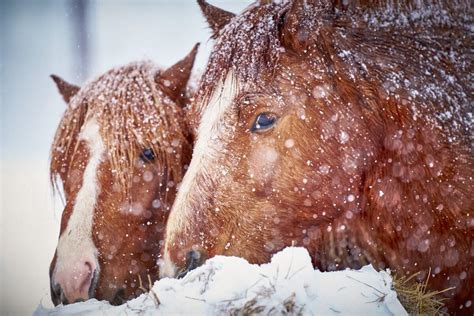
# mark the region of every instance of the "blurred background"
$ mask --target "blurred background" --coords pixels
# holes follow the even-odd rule
[[[52,72],[72,83],[80,85],[86,80],[96,76],[111,68],[136,60],[149,59],[164,67],[170,66],[187,54],[196,42],[202,43],[195,67],[195,74],[205,67],[212,43],[209,39],[210,32],[195,0],[0,0],[0,148],[1,162],[0,175],[0,315],[27,315],[32,313],[39,303],[50,307],[48,267],[56,246],[62,209],[62,202],[51,194],[48,178],[49,148],[61,116],[66,106],[49,76]],[[252,1],[235,0],[208,0],[213,4],[231,12],[240,12]]]

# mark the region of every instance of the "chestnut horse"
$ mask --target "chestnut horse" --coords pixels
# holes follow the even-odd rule
[[[186,88],[197,50],[197,46],[184,59],[165,71],[160,71],[150,62],[137,62],[111,70],[80,88],[67,83],[56,76],[52,76],[65,100],[69,105],[60,123],[52,146],[50,172],[53,185],[62,185],[65,197],[65,206],[62,216],[59,240],[50,268],[51,295],[54,304],[65,304],[95,298],[117,304],[141,294],[140,277],[145,285],[159,277],[157,261],[160,254],[166,221],[176,194],[176,185],[180,182],[191,157],[191,139],[184,118],[183,108],[186,104]]]
[[[433,1],[362,1],[293,0],[277,2],[261,1],[235,16],[199,0],[204,13],[214,31],[216,41],[194,102],[198,127],[192,160],[172,208],[166,230],[164,258],[160,272],[163,276],[174,276],[197,265],[205,259],[218,254],[240,256],[254,263],[268,262],[272,254],[293,243],[309,249],[315,267],[326,271],[360,267],[369,263],[379,268],[389,268],[399,275],[417,274],[420,281],[430,276],[428,287],[432,291],[453,288],[443,293],[451,313],[473,313],[473,260],[474,192],[472,64],[472,13],[469,2]]]

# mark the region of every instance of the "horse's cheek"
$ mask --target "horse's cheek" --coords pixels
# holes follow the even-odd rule
[[[248,172],[250,178],[259,189],[263,189],[263,188],[271,185],[273,181],[279,160],[279,154],[275,148],[271,143],[267,142],[262,144],[256,145],[251,151],[249,156],[248,167]]]

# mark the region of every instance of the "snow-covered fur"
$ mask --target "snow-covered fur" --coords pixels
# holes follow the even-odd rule
[[[418,274],[418,280],[424,280],[430,272],[429,290],[450,289],[442,294],[451,313],[473,313],[472,298],[474,242],[474,206],[473,113],[472,14],[469,1],[355,1],[294,0],[290,1],[262,1],[233,17],[227,13],[218,23],[213,20],[220,15],[216,8],[204,11],[217,38],[193,105],[197,115],[196,151],[169,217],[162,273],[172,276],[206,258],[221,254],[243,257],[253,263],[268,262],[272,254],[292,244],[304,246],[309,250],[314,266],[326,271],[361,267],[369,263],[378,268],[390,268],[400,275]],[[265,115],[266,129],[258,128],[259,115]]]
[[[62,217],[58,246],[50,268],[51,296],[55,304],[64,304],[94,298],[119,304],[144,292],[139,287],[140,280],[155,280],[158,276],[157,260],[160,253],[167,215],[176,195],[176,184],[180,182],[191,155],[191,134],[185,120],[183,109],[187,102],[186,88],[197,50],[197,45],[187,57],[163,72],[150,62],[137,62],[113,69],[93,80],[80,89],[55,76],[53,77],[68,106],[58,128],[51,151],[51,180],[62,186],[66,202]]]

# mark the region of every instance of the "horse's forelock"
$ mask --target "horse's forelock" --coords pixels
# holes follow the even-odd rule
[[[261,77],[269,74],[277,62],[281,46],[278,31],[279,22],[282,12],[286,4],[267,3],[262,5],[255,5],[250,7],[244,12],[235,18],[223,28],[218,37],[215,44],[207,67],[201,81],[198,94],[198,100],[203,101],[209,98],[214,91],[213,90],[217,83],[225,79],[231,70],[237,79],[244,87],[249,88],[255,87],[261,81]],[[198,111],[203,110],[200,107]]]

